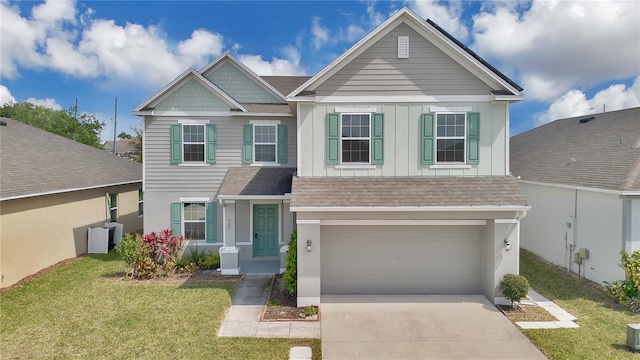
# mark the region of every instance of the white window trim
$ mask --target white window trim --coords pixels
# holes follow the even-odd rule
[[[250,120],[249,122],[253,127],[252,135],[253,137],[252,141],[253,161],[250,165],[251,166],[259,167],[264,166],[271,166],[275,167],[277,166],[281,166],[281,164],[277,162],[278,158],[278,132],[277,125],[281,125],[281,120]],[[255,144],[256,146],[255,137],[255,125],[262,126],[275,126],[275,161],[273,162],[256,161],[255,150]]]
[[[144,216],[144,192],[143,190],[139,189],[138,198],[138,217],[141,218]],[[140,204],[142,204],[143,206],[143,214],[140,214]],[[140,194],[142,194],[142,201],[140,198]]]
[[[434,165],[444,165],[448,167],[455,165],[467,165],[467,112],[457,111],[442,111],[435,113],[434,126],[435,127],[434,132]],[[438,146],[437,144],[439,139],[463,139],[464,143],[463,153],[464,161],[460,162],[438,162]],[[438,115],[444,114],[442,115],[450,114],[464,114],[464,134],[462,137],[458,136],[438,136]]]
[[[336,165],[337,166],[343,165],[348,167],[362,165],[367,165],[371,166],[372,144],[371,138],[372,128],[372,113],[364,112],[346,112],[340,113],[339,124],[339,129],[340,139],[339,148],[340,164]],[[368,162],[346,162],[346,163],[342,161],[343,156],[342,155],[343,148],[342,144],[343,140],[361,140],[365,138],[350,137],[346,138],[342,136],[342,115],[369,115],[369,133],[367,138],[369,142]]]
[[[206,130],[207,132],[206,125],[207,122],[203,123],[181,123],[182,131],[181,145],[182,157],[182,162],[177,165],[188,166],[208,166],[210,165],[206,162],[207,158],[207,147]],[[184,140],[185,132],[184,125],[191,126],[203,126],[203,133],[204,137],[202,143],[198,142],[185,142]],[[194,144],[203,146],[203,161],[185,161],[184,146],[188,144]]]
[[[179,200],[181,202],[210,202],[210,198],[208,197],[180,197]]]
[[[186,221],[184,211],[184,204],[187,203],[202,203],[204,204],[205,212],[205,217],[204,221],[205,229],[204,233],[206,238],[202,239],[188,240],[189,242],[198,243],[202,243],[206,242],[207,227],[206,210],[207,203],[203,201],[181,201],[181,220],[182,234],[181,234],[186,240]],[[196,221],[190,220],[188,221],[193,223],[197,222],[202,222],[200,221]]]
[[[209,123],[209,121],[207,120],[203,120],[185,119],[181,119],[177,121],[179,124],[194,125],[205,125]]]

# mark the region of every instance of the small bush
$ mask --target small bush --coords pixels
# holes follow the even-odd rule
[[[141,261],[136,264],[134,272],[136,276],[142,279],[149,279],[155,276],[158,271],[158,266],[150,257],[146,257],[145,259]]]
[[[268,302],[268,306],[279,306],[281,305],[280,301],[276,300],[271,300]]]
[[[499,287],[503,294],[508,299],[513,303],[518,301],[526,296],[529,288],[529,284],[527,280],[524,276],[512,274],[506,274],[500,282]]]
[[[317,314],[317,311],[315,307],[313,306],[306,306],[303,310],[303,315],[306,317],[312,316]]]
[[[128,233],[121,240],[119,245],[115,247],[117,252],[128,265],[132,267],[139,262],[143,260],[146,256],[141,235]]]
[[[284,291],[290,296],[296,296],[297,292],[297,231],[293,231],[291,235],[289,245],[288,252],[286,258],[286,265],[285,272],[283,276],[282,286]]]
[[[609,282],[603,282],[606,284],[605,289],[607,293],[613,297],[620,303],[627,307],[634,312],[640,312],[640,251],[636,250],[630,255],[625,251],[621,251],[621,260],[625,273],[625,280],[617,280]]]
[[[197,264],[201,269],[206,270],[215,270],[219,268],[220,266],[220,255],[217,253],[208,250],[206,254],[207,255],[202,256],[197,260],[199,260]]]

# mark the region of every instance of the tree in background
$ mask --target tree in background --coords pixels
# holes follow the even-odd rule
[[[123,131],[121,131],[121,132],[117,137],[122,140],[127,139],[132,139],[132,136],[129,134]]]
[[[86,113],[79,114],[77,106],[73,106],[67,110],[57,110],[37,105],[27,102],[15,103],[11,102],[3,105],[0,109],[0,116],[12,119],[65,137],[97,148],[102,149],[100,138],[100,134],[106,124],[94,115]]]
[[[135,161],[142,163],[142,131],[140,127],[136,126],[131,128],[134,132],[135,136],[132,137],[132,141],[131,145],[134,149],[133,154],[129,156],[129,157]]]

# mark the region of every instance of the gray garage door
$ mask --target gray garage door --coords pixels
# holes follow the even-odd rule
[[[480,293],[480,227],[474,226],[323,226],[321,230],[321,290],[323,294],[469,294]]]

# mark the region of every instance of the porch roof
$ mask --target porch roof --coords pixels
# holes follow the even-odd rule
[[[379,207],[418,208],[435,207],[528,207],[527,201],[513,177],[325,177],[303,178],[294,177],[292,185],[291,208],[318,207],[372,208]]]
[[[297,168],[267,167],[239,167],[237,168],[229,168],[220,189],[219,195],[223,197],[238,196],[266,196],[283,195],[291,193],[291,179]]]

